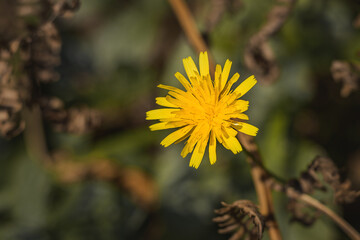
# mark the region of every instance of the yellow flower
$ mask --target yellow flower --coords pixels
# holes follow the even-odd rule
[[[188,77],[189,81],[178,71],[175,75],[185,89],[185,91],[174,87],[160,84],[158,87],[169,91],[167,97],[160,97],[156,98],[156,103],[166,108],[151,110],[147,112],[146,120],[159,120],[160,122],[150,126],[151,131],[158,130],[176,128],[180,128],[166,137],[161,143],[165,148],[174,143],[180,142],[188,138],[186,144],[181,153],[182,158],[186,158],[187,154],[193,152],[189,164],[191,167],[198,168],[204,155],[206,147],[209,142],[209,159],[211,164],[216,163],[216,141],[220,142],[224,147],[230,150],[235,154],[243,150],[236,136],[238,131],[255,137],[259,129],[243,121],[250,119],[244,113],[248,108],[250,102],[239,99],[253,87],[257,82],[254,76],[249,77],[233,90],[231,88],[234,83],[238,80],[240,75],[236,72],[228,82],[229,75],[232,62],[227,59],[222,72],[220,64],[216,66],[214,82],[212,81],[209,72],[209,64],[207,52],[201,52],[199,57],[200,73],[191,57],[183,59],[183,64]]]

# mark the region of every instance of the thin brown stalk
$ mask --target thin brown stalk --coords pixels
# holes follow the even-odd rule
[[[360,240],[360,235],[349,223],[339,216],[329,208],[317,200],[306,194],[300,194],[298,199],[299,199],[310,206],[311,206],[317,209],[328,216],[330,218],[348,235],[350,239],[355,240]]]
[[[329,208],[316,199],[307,194],[296,191],[295,189],[287,185],[281,183],[277,181],[270,175],[269,174],[266,180],[265,179],[266,184],[275,190],[283,192],[291,199],[295,199],[304,203],[316,209],[326,215],[331,219],[347,234],[350,239],[355,240],[360,240],[360,235],[347,221],[342,218]]]
[[[189,42],[198,54],[199,53],[203,51],[208,51],[209,56],[210,68],[210,69],[214,70],[215,66],[213,58],[210,53],[209,54],[208,48],[197,27],[195,21],[187,4],[182,0],[169,0],[169,2],[182,28]]]
[[[273,201],[270,189],[264,182],[263,179],[265,173],[262,168],[258,165],[253,165],[253,160],[248,156],[248,162],[251,167],[251,173],[252,177],[258,197],[260,209],[261,214],[265,217],[266,221],[266,225],[269,229],[268,233],[271,240],[278,240],[282,239],[281,233],[275,218],[274,212]]]
[[[248,154],[247,160],[251,168],[251,173],[259,201],[260,209],[261,214],[265,217],[266,221],[266,225],[268,229],[269,236],[271,240],[281,240],[282,236],[276,220],[274,211],[272,195],[270,186],[268,186],[264,180],[268,175],[260,163],[262,162],[262,160],[258,150],[257,145],[252,142],[253,138],[243,134],[239,134],[238,137],[243,146]]]

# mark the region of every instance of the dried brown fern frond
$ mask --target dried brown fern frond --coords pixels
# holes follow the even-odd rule
[[[243,237],[247,237],[247,239],[261,239],[264,230],[265,224],[263,217],[258,210],[258,208],[255,204],[248,200],[238,200],[231,204],[228,204],[222,201],[221,203],[223,207],[214,211],[216,214],[221,215],[212,220],[217,223],[220,228],[218,233],[224,234],[234,232],[229,240],[238,240]]]

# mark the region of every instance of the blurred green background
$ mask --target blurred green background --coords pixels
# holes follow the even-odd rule
[[[42,86],[44,93],[61,98],[67,107],[84,105],[99,110],[104,117],[102,125],[90,133],[79,135],[55,131],[45,120],[46,137],[49,150],[59,159],[80,164],[94,164],[99,161],[107,161],[121,169],[130,169],[129,186],[125,187],[104,179],[82,177],[79,181],[66,178],[74,169],[65,167],[57,171],[50,171],[28,154],[23,134],[11,139],[0,138],[0,240],[36,240],[59,239],[63,240],[122,239],[228,239],[228,235],[218,235],[216,224],[212,222],[213,210],[220,207],[221,200],[230,203],[238,199],[247,199],[258,202],[244,152],[235,156],[222,147],[218,147],[218,161],[211,167],[206,155],[198,170],[188,167],[189,157],[183,160],[180,154],[183,143],[165,148],[158,143],[171,131],[150,132],[148,126],[152,123],[145,120],[145,112],[156,107],[155,96],[165,96],[166,92],[155,87],[160,83],[179,86],[173,74],[178,71],[184,74],[182,59],[191,55],[197,63],[198,58],[185,37],[167,1],[83,0],[80,8],[71,19],[55,20],[62,39],[61,64],[58,69],[60,81]],[[352,24],[360,9],[359,0],[298,0],[286,24],[270,41],[281,71],[279,79],[271,85],[258,84],[243,98],[250,101],[249,122],[260,129],[256,139],[268,169],[285,179],[297,178],[316,155],[328,155],[352,181],[355,189],[360,189],[360,137],[360,96],[357,90],[345,98],[340,96],[341,83],[335,83],[330,72],[331,62],[337,59],[359,63],[360,33]],[[197,0],[189,2],[199,28],[206,38],[216,62],[223,65],[227,58],[233,61],[232,73],[240,72],[240,81],[253,74],[244,66],[244,50],[249,39],[266,22],[268,11],[278,2],[257,0],[227,1],[230,6],[211,31],[207,31],[207,22],[212,9],[212,1]],[[327,217],[323,216],[311,227],[305,227],[297,223],[288,223],[291,216],[286,210],[287,197],[280,193],[274,193],[276,213],[284,239],[298,240],[309,239],[348,239]],[[318,196],[360,231],[360,201],[345,206],[334,206],[330,192]],[[137,196],[131,188],[139,184],[143,188]]]

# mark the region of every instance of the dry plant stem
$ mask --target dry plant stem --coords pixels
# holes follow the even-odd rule
[[[275,218],[274,211],[273,202],[270,187],[265,184],[263,180],[266,173],[258,164],[254,164],[254,160],[249,157],[246,159],[251,167],[251,173],[252,177],[255,187],[259,202],[261,214],[265,217],[266,221],[266,225],[269,230],[269,236],[271,240],[281,240],[282,236]]]
[[[259,201],[261,214],[265,217],[267,226],[269,230],[269,236],[271,240],[281,240],[282,236],[276,220],[274,212],[273,203],[270,186],[268,186],[264,180],[268,174],[264,169],[261,164],[262,160],[258,150],[257,145],[253,142],[253,138],[249,136],[243,134],[239,134],[238,137],[248,155],[247,160],[251,168],[251,173],[257,194]]]
[[[196,51],[198,53],[204,51],[208,51],[209,56],[210,68],[214,70],[215,66],[213,58],[210,53],[209,54],[208,48],[199,31],[197,27],[194,19],[187,4],[182,0],[169,0],[169,2],[172,8],[175,13],[178,20],[187,38],[192,46]]]
[[[39,106],[34,104],[31,108],[25,107],[23,111],[23,116],[25,120],[26,127],[24,131],[24,135],[27,151],[31,158],[36,159],[34,160],[40,161],[44,164],[48,164],[52,162],[51,158],[48,152],[43,125],[41,110]]]
[[[268,178],[270,179],[265,181],[272,183],[269,185],[273,185],[275,190],[279,190],[286,193],[286,195],[290,197],[301,201],[308,205],[313,207],[320,211],[326,215],[331,219],[347,234],[350,239],[355,240],[360,240],[360,235],[349,223],[339,216],[329,208],[314,198],[309,195],[301,193],[295,190],[290,187],[287,187],[279,183],[274,181],[274,179],[270,178]]]
[[[360,240],[360,234],[346,221],[330,209],[317,200],[306,194],[300,194],[299,199],[310,206],[311,206],[317,209],[325,214],[335,222],[351,239],[356,240]]]
[[[238,134],[238,137],[248,155],[247,160],[251,168],[251,173],[257,194],[259,201],[261,214],[265,217],[267,226],[269,230],[269,236],[271,240],[281,240],[282,236],[275,217],[270,185],[269,187],[264,180],[267,175],[268,175],[262,166],[262,160],[258,150],[257,145],[253,141],[253,137],[248,136],[243,134]]]

